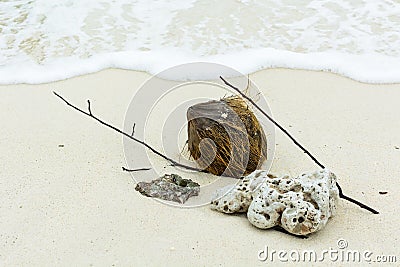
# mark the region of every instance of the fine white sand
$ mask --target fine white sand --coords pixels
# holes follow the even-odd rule
[[[50,265],[140,266],[145,264],[156,266],[222,265],[239,266],[271,263],[257,260],[258,251],[267,246],[271,250],[316,250],[337,249],[336,241],[343,237],[348,243],[348,249],[373,252],[372,260],[377,255],[397,255],[400,262],[399,239],[400,187],[398,181],[400,170],[400,122],[399,117],[400,85],[375,85],[363,84],[334,74],[299,70],[273,69],[258,72],[249,76],[266,96],[275,118],[292,133],[329,168],[337,174],[345,193],[379,210],[380,215],[374,215],[350,203],[340,201],[337,216],[330,220],[326,228],[304,240],[271,230],[260,230],[252,226],[244,216],[228,216],[210,210],[208,206],[189,209],[174,208],[144,197],[134,190],[135,183],[130,174],[121,171],[121,166],[125,166],[122,136],[69,108],[53,95],[51,91],[57,91],[77,105],[86,108],[86,99],[92,99],[92,112],[122,129],[127,108],[134,93],[150,75],[140,72],[113,69],[49,84],[0,86],[0,148],[0,265]],[[277,148],[272,168],[272,173],[293,175],[318,168],[281,133],[276,131]],[[141,173],[134,175],[139,181]],[[384,196],[378,191],[388,191]]]

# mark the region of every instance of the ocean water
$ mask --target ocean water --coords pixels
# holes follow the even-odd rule
[[[400,82],[400,2],[393,0],[378,1],[374,0],[221,0],[217,1],[205,0],[62,0],[0,0],[0,84],[23,83],[41,83],[63,79],[112,67],[145,71],[155,74],[167,68],[179,64],[200,61],[220,63],[246,73],[272,67],[284,67],[335,72],[362,82],[379,83]]]

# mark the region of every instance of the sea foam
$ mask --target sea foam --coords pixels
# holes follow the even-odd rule
[[[169,67],[190,62],[213,62],[229,66],[245,74],[266,68],[277,67],[327,71],[337,73],[363,82],[376,83],[387,83],[400,82],[400,3],[393,1],[353,0],[320,1],[314,0],[222,1],[201,0],[172,1],[122,0],[111,1],[99,0],[67,0],[63,1],[41,0],[13,0],[0,2],[0,84],[25,83],[41,83],[55,81],[112,67],[144,71],[155,74]],[[208,78],[197,75],[190,77],[184,76],[165,77],[172,79],[189,79]]]

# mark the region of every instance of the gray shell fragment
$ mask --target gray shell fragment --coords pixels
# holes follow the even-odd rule
[[[260,174],[265,178],[265,171],[256,171],[246,177],[232,190],[218,199],[211,201],[211,208],[225,213],[242,212],[247,212],[248,220],[255,226],[259,228],[266,229],[279,225],[287,231],[297,235],[306,235],[317,231],[323,228],[326,224],[329,218],[335,214],[338,197],[338,190],[336,186],[336,175],[326,169],[324,170],[301,174],[293,179],[287,176],[267,178],[260,182]],[[260,185],[251,191],[248,185],[252,183]]]
[[[177,202],[182,204],[186,202],[190,197],[194,196],[198,196],[200,189],[199,184],[189,179],[184,179],[178,175],[174,174],[165,174],[165,175],[150,182],[140,182],[136,185],[135,189],[145,196],[158,198],[164,200]]]

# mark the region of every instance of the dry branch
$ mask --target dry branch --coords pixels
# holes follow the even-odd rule
[[[133,172],[142,171],[151,170],[151,168],[142,168],[132,169],[128,169],[124,167],[122,167],[122,170],[128,172]]]
[[[133,136],[134,130],[134,128],[135,124],[133,127],[133,131],[132,135],[124,132],[123,131],[108,123],[98,118],[92,114],[91,105],[90,100],[87,100],[88,106],[88,112],[85,111],[75,106],[70,103],[56,92],[52,92],[69,106],[76,110],[77,111],[86,115],[92,118],[101,124],[123,135],[137,143],[138,143],[144,146],[157,155],[163,158],[169,162],[170,162],[171,166],[180,167],[190,170],[201,172],[205,172],[205,171],[194,167],[182,164],[170,158],[158,151],[154,148],[143,141],[138,139]]]

